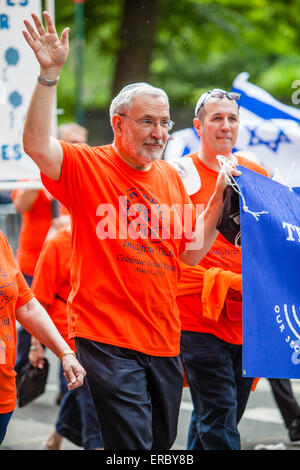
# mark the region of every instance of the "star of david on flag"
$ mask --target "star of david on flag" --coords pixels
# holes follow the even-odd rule
[[[231,90],[241,94],[240,115],[240,125],[238,139],[236,145],[236,151],[243,150],[249,151],[254,153],[262,165],[264,166],[282,183],[289,186],[300,186],[300,110],[293,106],[289,106],[281,103],[260,87],[252,84],[248,81],[249,75],[245,71],[237,76],[233,83]],[[291,97],[293,91],[291,87]]]

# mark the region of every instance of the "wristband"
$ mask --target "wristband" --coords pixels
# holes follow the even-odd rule
[[[38,76],[37,80],[41,85],[50,86],[56,85],[59,79],[59,77],[56,79],[55,80],[45,79],[40,76]]]
[[[61,360],[63,356],[68,355],[66,354],[71,354],[75,356],[76,358],[76,355],[74,351],[70,349],[69,350],[65,350],[60,353],[59,355],[59,359]]]

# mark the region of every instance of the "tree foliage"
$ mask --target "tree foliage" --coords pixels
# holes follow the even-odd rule
[[[251,82],[263,87],[279,99],[290,103],[292,81],[300,78],[299,46],[300,42],[300,5],[298,0],[223,0],[154,0],[152,12],[150,0],[86,0],[84,20],[85,36],[84,83],[84,103],[87,108],[106,107],[120,82],[139,81],[144,77],[152,83],[166,89],[172,104],[192,106],[202,90],[211,87],[230,88],[233,80],[240,72],[248,71]],[[69,60],[60,82],[59,105],[70,110],[74,101],[74,61],[77,53],[72,47],[75,32],[72,26],[74,19],[74,5],[71,0],[56,1],[56,20],[59,31],[67,25],[71,26],[71,50]],[[148,9],[147,17],[141,15],[141,8]],[[130,35],[130,47],[125,42]],[[128,18],[136,20],[131,25]],[[132,7],[129,13],[128,4]]]

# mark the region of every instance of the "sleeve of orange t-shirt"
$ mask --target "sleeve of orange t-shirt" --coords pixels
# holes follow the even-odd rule
[[[17,302],[16,303],[16,309],[23,306],[33,298],[34,298],[34,295],[32,291],[29,287],[26,281],[23,276],[22,272],[20,270],[17,275],[17,280],[19,293]]]
[[[29,287],[21,272],[19,267],[16,261],[12,250],[4,234],[0,231],[1,248],[2,254],[5,258],[9,264],[12,272],[16,272],[16,280],[18,287],[18,297],[16,301],[15,308],[17,309],[25,304],[34,297],[32,291]]]
[[[60,144],[63,150],[63,160],[60,178],[57,182],[48,177],[41,172],[41,178],[43,183],[47,189],[53,196],[56,200],[57,199],[69,212],[73,205],[74,188],[82,185],[82,181],[77,181],[77,178],[84,178],[84,174],[76,171],[76,162],[81,161],[80,154],[82,154],[82,158],[89,150],[89,147],[84,144],[68,144],[60,140]]]

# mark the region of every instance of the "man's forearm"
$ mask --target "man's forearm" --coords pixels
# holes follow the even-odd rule
[[[48,87],[37,83],[32,96],[25,121],[23,137],[23,144],[25,152],[34,160],[42,172],[47,172],[49,168],[49,158],[51,158],[52,147],[55,145],[51,136],[51,132],[53,120],[55,99],[56,90],[56,86]]]
[[[26,304],[16,310],[16,318],[19,323],[33,336],[52,351],[52,352],[58,356],[60,352],[66,349],[69,349],[69,346],[61,336],[56,327],[45,310],[43,308],[36,299],[32,299]]]

